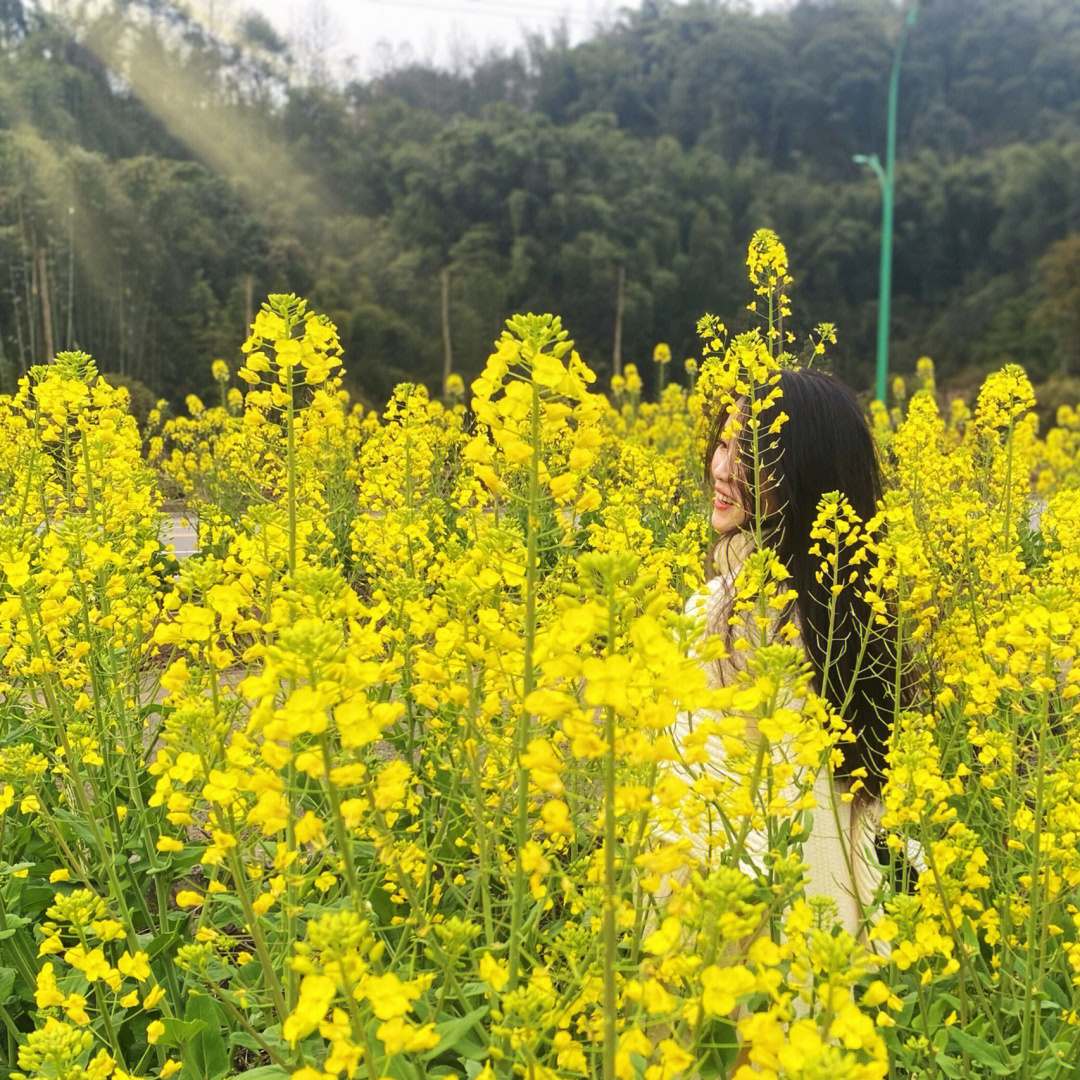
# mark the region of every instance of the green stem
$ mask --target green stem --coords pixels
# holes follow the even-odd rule
[[[287,447],[288,570],[291,578],[295,576],[297,565],[297,524],[295,414],[295,370],[290,367],[288,373],[287,411],[286,415]],[[290,950],[296,939],[297,908],[295,874],[286,868],[287,880],[285,901],[286,913],[285,936],[285,948]],[[298,1001],[299,987],[299,974],[290,966],[286,974],[286,988],[288,1008],[292,1010]],[[296,850],[295,827],[295,814],[290,810],[286,823],[286,849],[291,852]],[[296,779],[294,767],[291,762],[286,768],[286,789],[291,802]],[[216,677],[214,683],[215,709],[217,700]],[[290,679],[290,694],[295,687],[295,682]]]
[[[295,419],[294,377],[292,367],[289,371],[286,413],[287,452],[287,501],[288,523],[288,563],[290,575],[295,573],[297,562],[297,519],[296,474]]]
[[[21,498],[18,516],[16,524],[21,527],[23,523],[28,506],[30,492],[34,475],[34,467],[38,448],[38,444],[35,442],[31,449],[30,458],[27,468],[26,484]]]
[[[1002,543],[1006,551],[1011,545],[1010,537],[1012,501],[1011,497],[1013,456],[1013,422],[1010,418],[1006,439],[1006,445],[1007,455],[1006,460],[1005,503],[1005,516]]]
[[[925,989],[920,982],[917,986],[917,996],[923,1029],[923,1034],[929,1041],[932,1036],[931,1026],[929,1019],[929,1008],[926,1000]],[[931,1068],[930,1076],[931,1080],[938,1075],[938,1065],[934,1056],[928,1055]]]
[[[82,455],[87,488],[86,496],[87,502],[87,512],[91,522],[96,528],[97,524],[96,509],[93,484],[93,472],[90,459],[87,432],[83,431],[80,441],[82,446]]]
[[[279,1055],[270,1044],[266,1042],[243,1014],[237,1009],[235,1005],[224,996],[216,984],[209,980],[205,980],[202,984],[212,995],[258,1044],[271,1060],[271,1062],[284,1068],[288,1066],[286,1060]]]
[[[324,732],[317,737],[321,749],[326,779],[326,788],[331,808],[336,838],[341,849],[351,896],[354,907],[359,908],[361,900],[351,849],[340,810],[340,801],[336,787],[331,779],[332,763],[328,735]]]
[[[837,597],[830,589],[828,630],[827,634],[825,655],[822,668],[820,696],[826,699],[828,682],[832,660],[832,650],[835,631],[835,621]],[[838,583],[839,573],[839,531],[837,527],[839,514],[833,524],[835,532],[833,572],[833,584]],[[852,689],[856,680],[852,679]]]
[[[0,1019],[8,1033],[14,1041],[16,1045],[22,1040],[22,1033],[20,1033],[6,1007],[0,1003]],[[14,1055],[8,1061],[9,1067],[14,1061]]]
[[[67,735],[52,679],[47,676],[42,679],[42,689],[72,777],[70,789],[91,833],[110,886],[112,897],[122,915],[129,949],[134,952],[138,947],[133,921],[124,896],[124,892],[115,869],[114,858],[104,841],[95,812],[86,794],[88,784],[98,801],[102,801],[92,777],[82,778],[76,764],[76,758]],[[40,638],[25,590],[18,590],[34,654],[44,659],[47,653]]]
[[[941,906],[950,935],[955,945],[958,959],[968,976],[979,997],[981,1010],[993,1029],[997,1044],[1004,1047],[1006,1043],[995,1012],[991,1007],[976,973],[973,969],[966,945],[953,919],[948,897],[935,860],[924,817],[920,822],[924,856],[933,877],[935,887],[941,900]]]
[[[1034,814],[1034,831],[1032,847],[1031,888],[1027,937],[1026,972],[1024,991],[1024,1004],[1021,1014],[1021,1032],[1020,1063],[1026,1064],[1032,1048],[1032,1000],[1035,988],[1036,974],[1032,969],[1031,951],[1037,938],[1040,896],[1040,850],[1043,815],[1045,776],[1045,740],[1048,723],[1048,696],[1044,691],[1039,733]]]
[[[539,470],[540,450],[540,398],[538,385],[533,380],[531,411],[531,447],[527,515],[527,550],[522,701],[517,732],[517,806],[515,822],[515,838],[516,854],[512,898],[508,965],[509,969],[509,991],[516,989],[520,978],[521,946],[521,932],[526,884],[522,853],[528,838],[529,773],[520,762],[526,753],[531,729],[530,717],[523,703],[533,689],[533,661],[536,627],[536,614]]]
[[[603,1072],[604,1080],[615,1080],[617,1038],[616,975],[617,953],[616,920],[616,907],[618,899],[615,852],[616,832],[616,714],[613,706],[607,705],[605,712],[604,807],[604,869],[605,881],[602,928],[603,942],[603,993],[604,1011]],[[607,648],[609,657],[614,653],[616,643],[614,577],[608,578],[608,635]]]
[[[235,848],[230,847],[227,852],[227,856],[234,883],[254,944],[275,1009],[278,1015],[279,1023],[283,1024],[289,1014],[281,985],[267,947],[264,935],[247,890],[246,875]],[[224,821],[219,808],[215,806],[214,810],[219,820]]]
[[[126,1070],[125,1060],[113,1026],[110,1013],[101,988],[101,981],[95,981],[93,985],[94,993],[98,1008],[99,1015],[102,1021],[110,1051],[122,1069]]]
[[[473,665],[470,660],[468,667],[469,701],[466,717],[467,741],[472,750],[464,755],[469,767],[473,798],[476,829],[480,897],[485,929],[485,940],[489,947],[495,945],[495,933],[491,899],[488,842],[482,780],[477,756],[478,734],[475,724],[479,703]]]

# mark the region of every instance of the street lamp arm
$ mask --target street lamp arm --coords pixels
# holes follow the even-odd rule
[[[877,154],[868,155],[853,155],[853,162],[870,167],[874,172],[884,192],[887,183],[887,177],[884,169]]]

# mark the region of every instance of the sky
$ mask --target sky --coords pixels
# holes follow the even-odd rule
[[[523,43],[526,32],[544,31],[549,34],[565,22],[572,43],[590,36],[598,25],[609,25],[624,7],[637,7],[641,0],[430,0],[249,0],[239,6],[253,8],[267,17],[281,33],[298,40],[310,40],[313,36],[326,43],[330,67],[338,69],[345,64],[355,75],[370,75],[410,60],[445,67],[458,66],[498,45],[508,52]]]

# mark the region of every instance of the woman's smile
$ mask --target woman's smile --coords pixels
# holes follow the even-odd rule
[[[715,449],[711,464],[711,469],[714,481],[714,494],[712,506],[711,523],[714,529],[721,534],[732,531],[742,526],[748,518],[739,495],[739,480],[742,470],[738,455],[737,439],[731,431],[727,430]]]
[[[735,504],[734,498],[717,488],[714,497],[714,506],[718,509],[727,509],[733,507]]]

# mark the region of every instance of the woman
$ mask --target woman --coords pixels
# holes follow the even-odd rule
[[[823,768],[814,780],[813,827],[803,843],[803,861],[808,864],[806,895],[827,895],[836,901],[841,925],[856,937],[867,929],[874,895],[882,880],[874,847],[879,815],[884,753],[894,709],[896,676],[895,641],[874,624],[863,594],[866,562],[850,562],[853,549],[841,547],[838,581],[842,583],[830,616],[830,581],[818,579],[823,555],[813,553],[811,532],[823,494],[840,491],[863,523],[875,514],[883,483],[872,436],[853,392],[836,378],[813,370],[784,370],[779,379],[780,399],[765,386],[753,396],[763,402],[759,415],[756,469],[749,403],[745,397],[715,418],[705,456],[705,481],[712,494],[711,524],[720,537],[710,557],[711,577],[704,592],[692,597],[687,612],[705,615],[708,633],[720,633],[730,647],[710,673],[713,683],[732,684],[745,662],[738,637],[762,642],[759,627],[734,609],[735,581],[743,561],[759,540],[774,550],[791,577],[784,583],[798,594],[791,606],[774,618],[764,637],[800,644],[813,672],[811,686],[845,718],[855,739],[842,745],[844,763],[834,774]],[[745,836],[743,864],[760,870],[769,842],[759,831]],[[718,779],[728,775],[721,741],[709,739],[711,759],[706,769]],[[681,713],[675,732],[677,742],[687,738],[696,718]],[[705,856],[709,846],[695,837],[695,852]],[[788,700],[787,707],[799,711],[803,702]],[[774,763],[783,747],[772,746]]]

